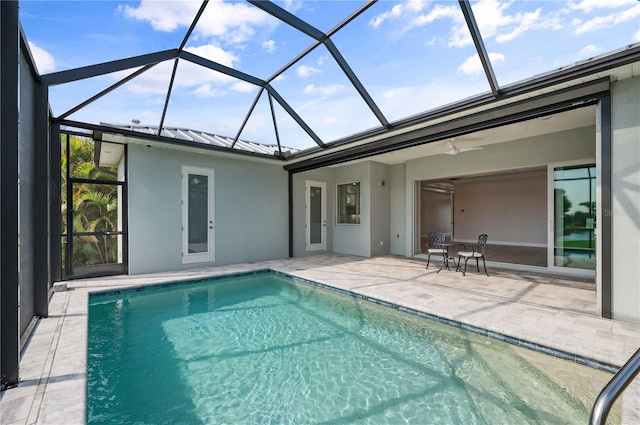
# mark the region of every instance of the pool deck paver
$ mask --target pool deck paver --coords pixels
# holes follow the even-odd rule
[[[54,292],[50,302],[49,317],[38,321],[21,357],[19,387],[0,393],[0,423],[8,425],[39,424],[84,424],[86,416],[86,368],[88,297],[90,292],[187,280],[194,280],[233,273],[269,269],[429,314],[614,366],[621,366],[640,346],[640,324],[604,319],[597,316],[596,295],[593,283],[559,276],[490,268],[488,277],[472,268],[464,278],[460,272],[443,270],[437,274],[438,262],[425,269],[425,261],[389,256],[368,258],[336,254],[322,254],[311,256],[161,273],[68,281],[68,291]],[[623,424],[640,423],[640,383],[638,378],[623,397]]]

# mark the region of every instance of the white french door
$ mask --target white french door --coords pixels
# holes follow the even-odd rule
[[[182,166],[182,263],[213,262],[215,258],[214,244],[215,240],[214,201],[214,170],[187,166]]]
[[[306,240],[306,251],[311,251],[326,250],[326,182],[305,181],[305,188]]]

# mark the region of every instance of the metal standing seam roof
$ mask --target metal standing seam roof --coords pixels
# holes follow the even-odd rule
[[[278,156],[280,152],[280,148],[276,145],[269,145],[242,140],[238,140],[234,142],[234,138],[209,133],[186,128],[164,127],[161,132],[161,136],[166,138],[189,142],[194,142],[194,144],[201,144],[215,146],[230,149],[236,149],[248,152],[272,156]],[[101,123],[101,126],[141,133],[141,135],[154,135],[158,134],[158,127],[142,125],[117,124]],[[281,151],[295,153],[299,151],[297,149],[283,146]]]

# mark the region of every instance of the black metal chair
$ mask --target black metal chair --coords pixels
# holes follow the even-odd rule
[[[484,269],[486,275],[489,276],[486,268],[485,257],[485,251],[488,235],[486,234],[481,234],[478,238],[478,242],[473,246],[471,251],[462,251],[458,252],[459,257],[458,260],[458,264],[456,270],[457,272],[459,270],[462,258],[466,259],[465,260],[464,265],[463,276],[467,275],[466,274],[467,263],[470,258],[475,258],[476,262],[477,270],[479,273],[479,261],[480,257],[483,261],[483,265]]]
[[[442,255],[445,266],[448,268],[447,260],[446,255],[447,255],[447,251],[441,244],[445,242],[446,238],[446,234],[442,232],[428,232],[427,251],[428,255],[426,269],[428,269],[430,261],[431,254]]]

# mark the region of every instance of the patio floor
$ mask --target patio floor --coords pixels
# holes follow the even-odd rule
[[[3,424],[81,424],[85,422],[86,389],[86,355],[88,294],[93,291],[192,279],[269,268],[288,274],[437,316],[522,341],[523,345],[537,346],[571,354],[603,364],[621,366],[640,346],[640,325],[597,317],[595,285],[590,281],[545,274],[489,268],[489,277],[472,269],[464,278],[461,273],[444,270],[437,274],[438,263],[426,270],[424,261],[389,256],[368,258],[334,254],[324,254],[304,257],[154,274],[87,279],[68,282],[68,290],[54,293],[51,299],[49,317],[38,322],[23,352],[21,363],[21,382],[17,388],[0,393],[0,419]],[[640,423],[640,385],[635,384],[624,395],[622,423]]]

